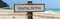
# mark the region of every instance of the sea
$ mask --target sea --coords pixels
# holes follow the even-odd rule
[[[45,12],[52,11],[53,14],[53,12],[56,13],[60,13],[60,9],[45,9]]]

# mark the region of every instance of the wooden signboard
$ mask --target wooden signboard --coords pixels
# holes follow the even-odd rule
[[[14,7],[14,12],[44,12],[45,10],[45,4],[15,4]]]

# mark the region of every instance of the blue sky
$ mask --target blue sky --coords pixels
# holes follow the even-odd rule
[[[60,0],[32,0],[34,4],[41,4],[45,3],[45,8],[50,9],[60,9]],[[13,8],[14,4],[20,4],[27,3],[28,0],[2,0],[5,2],[9,5],[10,5],[10,8]]]

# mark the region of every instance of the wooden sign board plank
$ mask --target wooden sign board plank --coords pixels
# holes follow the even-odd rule
[[[44,12],[45,10],[45,4],[15,4],[14,7],[14,12]]]

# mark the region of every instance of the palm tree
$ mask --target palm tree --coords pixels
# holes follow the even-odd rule
[[[0,1],[0,8],[9,7],[9,5],[1,0]]]

